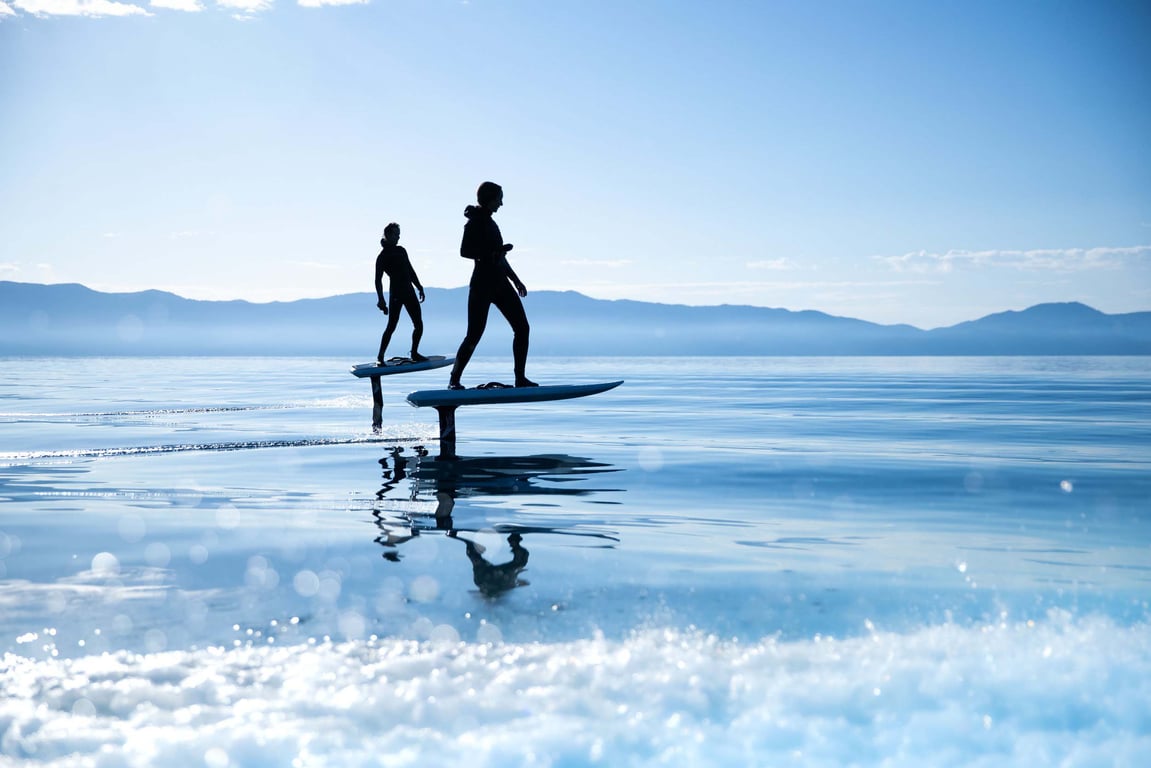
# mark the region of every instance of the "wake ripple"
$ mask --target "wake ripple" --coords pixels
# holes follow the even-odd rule
[[[401,442],[418,442],[418,438],[400,438],[384,435],[344,437],[285,439],[176,444],[128,447],[89,448],[20,452],[0,452],[0,461],[21,461],[43,459],[99,458],[194,452],[212,452],[235,451],[275,448],[310,447],[341,445],[394,443]]]
[[[0,412],[0,419],[8,420],[37,419],[90,419],[132,417],[167,417],[171,416],[284,410],[307,408],[342,408],[358,406],[365,398],[353,397],[339,397],[306,402],[272,404],[167,408],[131,409],[82,412]]]

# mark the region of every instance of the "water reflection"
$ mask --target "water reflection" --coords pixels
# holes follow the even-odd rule
[[[622,469],[586,458],[557,454],[444,458],[431,456],[422,446],[408,447],[392,446],[380,461],[383,480],[371,512],[380,534],[374,540],[384,549],[383,558],[398,563],[402,558],[402,545],[420,536],[437,532],[462,543],[473,572],[473,581],[483,596],[492,598],[517,587],[530,584],[520,574],[526,569],[530,553],[523,543],[526,536],[575,536],[589,546],[612,548],[618,540],[615,532],[605,528],[603,521],[580,515],[577,522],[540,521],[540,497],[589,497],[620,492],[624,489],[589,483]],[[457,502],[475,497],[502,498],[506,502],[522,498],[533,510],[507,510],[508,522],[493,523],[471,511],[457,515]],[[477,535],[494,533],[505,536],[512,558],[503,563],[476,539]],[[562,515],[569,511],[559,503],[547,505]]]
[[[382,499],[400,483],[408,477],[407,469],[410,459],[404,455],[404,447],[395,446],[388,448],[389,456],[378,460],[383,470],[384,484],[376,494],[377,499]],[[416,445],[414,449],[414,457],[416,461],[429,454],[423,446]]]
[[[498,565],[490,562],[484,557],[485,547],[470,539],[461,539],[465,542],[467,556],[472,565],[474,583],[485,597],[494,597],[516,587],[527,585],[531,583],[519,578],[519,574],[526,568],[529,557],[529,551],[521,545],[522,537],[517,531],[506,538],[512,553],[512,560]],[[459,538],[457,531],[451,529],[446,535],[451,538]]]

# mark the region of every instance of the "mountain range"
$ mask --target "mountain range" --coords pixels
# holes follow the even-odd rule
[[[884,325],[817,312],[730,305],[696,307],[622,300],[597,300],[575,292],[537,291],[526,299],[534,355],[1151,355],[1151,311],[1109,315],[1077,302],[1042,304],[1020,311],[1005,311],[940,329],[924,330],[908,325]],[[374,358],[386,320],[375,306],[375,294],[361,293],[287,302],[199,301],[156,290],[131,293],[102,293],[77,284],[37,284],[0,281],[0,355],[345,355],[366,361]],[[421,350],[425,354],[453,354],[465,331],[467,288],[428,289],[424,308],[425,332]],[[494,309],[477,355],[510,355],[510,331]],[[389,355],[406,355],[412,326],[404,316],[389,349]]]

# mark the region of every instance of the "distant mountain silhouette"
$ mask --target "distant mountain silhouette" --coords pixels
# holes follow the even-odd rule
[[[1021,354],[1044,355],[1077,354],[1151,354],[1151,312],[1108,315],[1079,302],[1041,304],[1021,311],[1008,311],[928,332],[935,354]],[[976,352],[982,346],[986,351]]]
[[[575,292],[537,291],[527,298],[534,355],[1151,355],[1151,312],[1108,315],[1079,303],[1041,304],[1025,310],[999,313],[946,328],[923,330],[907,325],[883,325],[816,312],[729,305],[701,307],[593,299]],[[386,319],[375,307],[375,294],[362,293],[287,302],[197,301],[156,290],[121,294],[101,293],[76,284],[45,285],[0,281],[0,355],[342,355],[365,361],[373,357]],[[464,333],[467,289],[428,289],[424,312],[426,328],[421,350],[427,354],[452,354]],[[479,355],[509,356],[510,334],[496,311],[478,351]],[[404,317],[388,352],[405,355],[411,326]]]

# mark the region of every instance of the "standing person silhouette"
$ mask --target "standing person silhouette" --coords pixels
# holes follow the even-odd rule
[[[376,364],[383,366],[387,360],[386,351],[400,318],[400,308],[406,309],[413,325],[410,359],[417,363],[428,359],[417,351],[423,331],[422,314],[420,304],[425,298],[424,290],[404,248],[398,245],[401,227],[395,222],[386,225],[381,242],[381,250],[375,262],[375,288],[378,299],[377,306],[384,314],[389,316],[385,331],[382,336]],[[382,278],[385,273],[390,277],[389,293],[393,305],[390,314],[382,289]]]
[[[486,180],[477,190],[477,205],[467,205],[464,214],[468,220],[465,225],[460,250],[461,256],[474,261],[468,300],[468,321],[466,335],[458,350],[448,385],[449,389],[464,389],[460,378],[485,330],[490,307],[495,304],[512,328],[515,387],[538,387],[525,376],[530,327],[520,298],[527,296],[527,290],[507,261],[506,254],[514,246],[504,243],[499,227],[491,216],[503,206],[503,189],[497,184]]]

